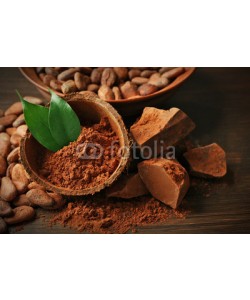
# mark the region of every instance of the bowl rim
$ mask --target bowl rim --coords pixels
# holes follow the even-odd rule
[[[196,68],[194,67],[185,67],[185,72],[181,74],[172,82],[169,85],[162,89],[150,95],[144,96],[138,96],[132,97],[128,99],[114,100],[106,100],[106,102],[111,104],[115,103],[118,104],[125,103],[123,104],[129,103],[142,102],[164,94],[173,90],[177,87],[179,86],[191,76],[194,72]],[[49,87],[44,84],[39,77],[35,71],[34,67],[19,67],[19,69],[22,74],[27,80],[33,84],[39,89],[43,90],[45,92],[49,93],[48,90]],[[54,90],[55,93],[61,97],[65,97],[63,96],[67,95]],[[34,77],[35,75],[35,79],[34,81]]]

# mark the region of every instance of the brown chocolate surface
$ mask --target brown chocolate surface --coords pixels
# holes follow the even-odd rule
[[[159,200],[173,208],[177,208],[181,202],[189,188],[189,177],[184,167],[174,160],[170,160],[162,158],[157,159],[145,160],[138,165],[139,174],[142,180],[154,198]]]
[[[190,167],[190,174],[198,177],[211,178],[218,178],[223,177],[227,171],[226,156],[225,152],[218,144],[214,143],[209,145],[202,147],[192,149],[185,153],[184,152],[184,156],[188,163]]]

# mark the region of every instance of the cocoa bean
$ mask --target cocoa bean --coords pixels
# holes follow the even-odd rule
[[[182,74],[185,70],[183,67],[178,67],[180,68],[175,68],[168,71],[162,74],[162,77],[164,77],[168,79],[173,79],[177,77]]]
[[[0,117],[4,116],[4,112],[1,108],[0,111]]]
[[[57,77],[59,72],[56,70],[54,69],[56,68],[50,67],[45,67],[45,72],[47,75],[51,75],[55,77]]]
[[[27,176],[27,174],[22,164],[17,164],[13,167],[11,176],[13,184],[16,186],[17,191],[21,194],[26,192],[28,188],[29,180]]]
[[[113,87],[112,90],[115,97],[115,101],[116,100],[122,99],[122,97],[119,87]]]
[[[15,133],[16,133],[16,131],[17,129],[13,127],[9,127],[7,128],[6,129],[6,133],[10,136]]]
[[[21,139],[22,138],[19,134],[15,133],[11,136],[10,141],[10,142],[13,146],[18,147],[20,145]]]
[[[12,171],[14,166],[15,166],[15,163],[11,163],[8,167],[6,171],[6,177],[10,177],[11,178]]]
[[[148,78],[155,73],[157,72],[154,70],[145,70],[143,71],[142,71],[140,76],[143,77]]]
[[[128,78],[128,69],[125,67],[115,67],[113,68],[115,73],[121,82],[122,81],[126,81]]]
[[[114,84],[116,80],[116,75],[113,69],[111,68],[105,68],[102,74],[101,83],[102,85],[106,85],[110,87],[112,87]]]
[[[63,93],[65,94],[75,92],[77,91],[77,88],[75,84],[74,80],[69,80],[65,82],[64,82],[61,87]]]
[[[48,209],[54,210],[62,208],[66,203],[65,197],[64,199],[63,196],[59,194],[55,193],[48,193],[49,197],[50,197],[55,201],[54,205],[50,208]]]
[[[138,88],[138,90],[141,96],[146,96],[154,93],[159,89],[154,85],[152,85],[147,83],[142,85]]]
[[[64,71],[57,76],[57,79],[60,81],[65,81],[69,79],[71,79],[75,76],[74,75],[78,70],[78,68],[71,68],[69,69],[68,69]]]
[[[162,74],[175,68],[176,67],[163,67],[159,69],[159,73]]]
[[[20,114],[22,115],[19,115],[15,121],[14,121],[12,125],[13,127],[17,127],[26,123],[25,122],[24,114]]]
[[[5,112],[5,116],[10,115],[18,115],[22,113],[23,111],[22,103],[20,102],[16,102],[12,104]]]
[[[8,158],[7,157],[11,150],[10,136],[7,133],[3,132],[4,133],[0,133],[0,156],[1,154],[4,158]]]
[[[35,211],[32,207],[28,206],[21,206],[13,209],[13,211],[14,215],[12,217],[4,218],[4,220],[8,225],[12,225],[20,223],[29,221],[35,218]]]
[[[7,163],[5,158],[1,155],[0,156],[0,177],[5,176],[7,168]]]
[[[87,88],[87,90],[93,92],[97,93],[99,88],[99,85],[95,84],[89,84]]]
[[[93,70],[90,77],[92,83],[100,84],[101,82],[102,75],[104,68],[97,68],[93,69]]]
[[[134,77],[131,81],[137,85],[141,85],[147,83],[148,82],[148,78],[140,77]]]
[[[39,98],[31,96],[26,96],[22,98],[26,99],[25,100],[33,104],[40,105],[44,104],[43,103],[43,100],[42,100]]]
[[[87,82],[88,77],[83,75],[79,72],[77,72],[74,74],[74,78],[75,84],[78,90],[86,90],[87,88]]]
[[[7,158],[7,160],[9,164],[13,163],[18,162],[19,158],[20,147],[18,147],[16,148],[10,152],[10,153]]]
[[[158,73],[156,73],[152,75],[149,80],[148,83],[149,84],[153,85],[159,88],[160,89],[165,87],[169,84],[169,80],[167,78],[163,77],[160,77],[162,76]]]
[[[29,191],[30,190],[33,189],[37,189],[41,190],[46,191],[46,188],[43,186],[35,182],[31,182],[28,186]]]
[[[105,100],[114,100],[115,98],[114,94],[110,87],[106,85],[102,85],[99,89],[98,91],[98,95],[100,99]]]
[[[12,208],[11,207],[9,203],[0,199],[0,217],[7,217],[13,214]]]
[[[5,221],[0,217],[0,234],[6,233],[7,231],[7,225]]]
[[[60,92],[61,92],[61,88],[62,84],[60,81],[55,79],[56,80],[51,80],[50,83],[50,87],[54,90]]]
[[[2,125],[0,125],[0,133],[5,131],[5,127]]]
[[[43,83],[48,86],[49,86],[51,81],[53,80],[57,80],[56,79],[53,75],[45,75],[43,78]]]
[[[34,204],[32,203],[31,202],[25,194],[22,194],[18,196],[12,203],[13,205],[17,207],[22,206],[32,206],[33,208]]]
[[[137,69],[133,69],[129,71],[128,74],[129,78],[131,79],[135,77],[139,77],[141,73],[141,71]]]
[[[19,136],[24,137],[26,135],[28,128],[28,126],[26,125],[22,125],[18,127],[16,131],[16,134],[21,135]]]
[[[140,95],[139,94],[138,89],[137,91],[137,86],[133,83],[129,81],[128,81],[120,87],[121,92],[124,98],[127,99],[125,98],[130,98],[136,96]]]
[[[9,202],[14,200],[17,194],[17,190],[15,186],[9,177],[3,177],[1,183],[0,197],[4,200]]]
[[[0,118],[0,125],[2,125],[6,127],[10,126],[16,119],[17,117],[17,115],[11,114]]]
[[[38,189],[33,189],[29,191],[28,191],[26,195],[29,200],[29,201],[35,205],[39,206],[43,208],[51,208],[55,204],[55,200],[48,195],[47,193],[42,190]]]

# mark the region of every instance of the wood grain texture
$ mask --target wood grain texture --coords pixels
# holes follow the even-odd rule
[[[250,233],[250,144],[249,139],[250,117],[250,68],[198,68],[194,74],[176,93],[170,100],[166,101],[166,108],[177,107],[186,112],[198,125],[192,136],[202,146],[216,141],[224,148],[227,154],[229,172],[224,179],[213,181],[196,180],[188,193],[185,201],[187,207],[190,211],[186,219],[173,219],[164,224],[138,228],[138,233]],[[22,95],[28,95],[40,96],[36,89],[22,77],[17,68],[0,68],[0,108],[5,109],[13,102],[17,100],[15,89],[19,90]],[[38,214],[39,218],[32,222],[23,225],[23,229],[17,233],[75,233],[75,231],[57,225],[50,228],[47,221],[51,213],[39,210]],[[11,232],[16,232],[16,228],[12,227]]]

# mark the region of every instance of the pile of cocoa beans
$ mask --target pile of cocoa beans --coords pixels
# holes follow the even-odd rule
[[[9,226],[33,220],[35,217],[35,207],[40,207],[44,209],[53,210],[61,208],[65,205],[65,200],[61,195],[50,192],[40,185],[32,181],[20,161],[20,142],[28,129],[25,123],[22,106],[21,102],[16,102],[9,107],[6,111],[0,110],[0,177],[1,181],[0,194],[0,233],[4,233],[8,231],[8,226]],[[32,103],[41,105],[44,103],[41,99],[34,97],[27,96],[23,98]]]
[[[66,94],[81,91],[91,91],[97,93],[102,100],[115,100],[126,99],[150,95],[164,88],[168,85],[180,75],[185,72],[185,68],[181,67],[143,67],[133,67],[129,68],[125,67],[107,67],[109,68],[99,67],[95,68],[89,67],[73,67],[69,68],[57,67],[37,67],[36,71],[43,83],[54,90]]]

